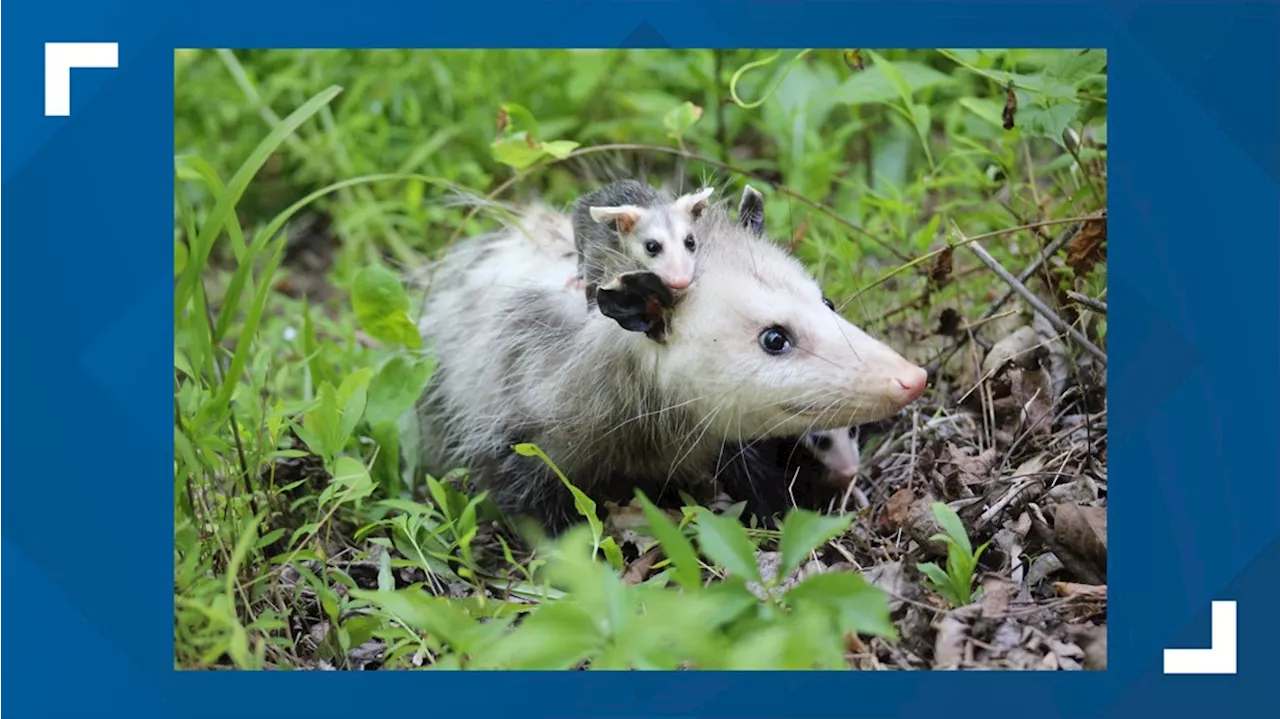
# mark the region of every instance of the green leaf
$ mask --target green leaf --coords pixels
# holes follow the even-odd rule
[[[893,69],[896,73],[896,81],[890,78],[880,66],[872,66],[861,72],[853,74],[834,91],[833,100],[840,103],[851,105],[859,105],[885,102],[903,96],[900,82],[905,82],[910,94],[932,87],[955,83],[953,78],[921,63],[907,61],[893,63]]]
[[[906,109],[910,110],[912,106],[911,100],[913,93],[910,85],[903,74],[894,64],[875,52],[867,50],[873,61],[875,68],[879,70],[893,87]]]
[[[337,459],[334,465],[332,484],[321,494],[320,501],[322,505],[326,503],[327,495],[335,494],[338,490],[342,490],[340,501],[345,502],[352,501],[366,497],[373,493],[374,485],[366,467],[357,460],[350,457],[343,456]]]
[[[431,596],[418,589],[407,588],[392,592],[382,591],[350,590],[353,598],[369,602],[394,615],[415,629],[432,634],[457,651],[466,653],[470,648],[466,637],[477,625],[477,621],[446,599]]]
[[[694,125],[703,117],[703,109],[691,102],[686,101],[669,111],[663,118],[663,126],[667,129],[669,137],[678,140]]]
[[[513,451],[522,456],[539,458],[542,462],[552,469],[565,487],[569,489],[574,498],[575,508],[581,516],[587,520],[592,532],[594,548],[599,548],[603,532],[603,526],[597,515],[596,503],[574,485],[570,481],[543,451],[535,445],[529,443],[513,444]]]
[[[303,303],[303,349],[307,356],[308,369],[311,375],[311,382],[313,387],[318,386],[324,382],[334,383],[331,370],[324,363],[324,350],[318,339],[312,318],[309,303],[304,296]]]
[[[186,244],[179,239],[175,238],[174,245],[174,273],[175,277],[180,276],[185,268],[188,260],[188,250]]]
[[[395,584],[394,577],[392,573],[392,565],[390,552],[383,550],[379,556],[379,570],[377,578],[378,591],[389,592],[395,590]]]
[[[1026,134],[1051,140],[1061,147],[1065,147],[1063,135],[1068,126],[1073,122],[1079,109],[1079,104],[1073,101],[1054,101],[1048,108],[1038,103],[1024,103],[1023,93],[1019,92],[1019,109],[1016,116],[1016,122]]]
[[[1044,77],[1054,79],[1066,85],[1077,86],[1086,79],[1103,71],[1107,64],[1107,55],[1105,49],[1087,49],[1083,51],[1074,51],[1064,50],[1056,53],[1057,60],[1044,69]]]
[[[535,138],[539,133],[538,123],[531,111],[518,103],[505,103],[500,106],[506,117],[507,126],[502,130],[504,135],[512,135],[528,133]]]
[[[625,562],[622,552],[613,537],[607,536],[602,539],[599,545],[611,567],[621,570]]]
[[[854,632],[893,639],[897,639],[897,632],[891,620],[887,596],[882,590],[870,584],[859,574],[852,572],[838,572],[832,571],[812,575],[788,591],[783,597],[783,601],[797,607],[809,603],[826,608],[833,616],[842,632]]]
[[[557,140],[553,141],[547,141],[542,143],[542,150],[547,154],[558,159],[563,159],[569,156],[574,150],[580,146],[580,143],[566,140]]]
[[[801,509],[794,509],[785,518],[783,522],[779,547],[781,561],[777,576],[780,581],[784,579],[797,569],[808,554],[828,541],[848,530],[853,520],[853,515],[837,516],[828,516]]]
[[[587,657],[601,645],[601,638],[592,617],[571,602],[561,601],[542,605],[522,622],[515,631],[499,640],[477,658],[477,665],[487,667],[533,670],[570,669]]]
[[[1002,105],[996,101],[985,98],[964,97],[959,99],[960,105],[994,127],[1003,129]]]
[[[755,554],[755,548],[747,536],[740,523],[732,519],[717,516],[708,511],[699,511],[697,526],[699,545],[703,554],[715,563],[745,580],[761,581]]]
[[[544,147],[541,143],[534,142],[526,133],[517,136],[507,137],[495,141],[491,147],[491,152],[496,160],[517,170],[523,170],[532,166],[546,155]]]
[[[958,545],[967,556],[972,553],[971,544],[962,522],[957,513],[944,503],[940,502],[934,502],[930,506],[932,512],[944,530]]]
[[[935,563],[922,563],[916,565],[918,570],[936,585],[944,586],[949,583],[949,577],[945,571]]]
[[[701,574],[698,559],[692,544],[666,514],[654,506],[639,489],[635,493],[647,520],[649,530],[660,545],[672,568],[672,575],[677,582],[688,591],[697,590],[701,585]]]
[[[409,411],[422,395],[435,368],[434,357],[416,358],[397,354],[386,362],[372,379],[369,384],[365,418],[371,425],[396,422],[405,412]]]
[[[422,345],[421,335],[409,316],[410,303],[399,278],[389,270],[379,265],[371,265],[361,270],[354,279],[352,290],[352,302],[355,313],[362,327],[373,337],[384,342],[401,345],[411,349],[420,349]]]
[[[336,429],[336,433],[332,438],[334,452],[340,451],[341,448],[352,435],[356,426],[364,414],[367,397],[367,389],[373,374],[372,368],[362,368],[353,372],[345,378],[335,394],[336,405],[342,408],[339,422]]]

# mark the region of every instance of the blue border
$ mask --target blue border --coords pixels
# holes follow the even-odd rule
[[[629,716],[981,716],[1012,711],[1047,716],[1243,716],[1270,703],[1280,629],[1273,612],[1280,583],[1280,201],[1278,3],[1000,2],[477,2],[450,4],[227,1],[216,5],[118,1],[12,5],[2,50],[6,139],[0,173],[8,209],[5,298],[10,393],[3,533],[6,704],[11,716],[202,716],[343,717],[372,712],[518,713],[524,717]],[[503,675],[175,673],[172,669],[170,575],[170,455],[172,49],[176,47],[625,46],[1059,46],[1108,48],[1111,96],[1110,275],[1110,669],[1095,674],[589,674]],[[1162,648],[1208,645],[1210,600],[1239,601],[1239,675],[1211,677],[1162,676]],[[45,41],[118,41],[120,69],[75,72],[70,119],[43,117],[43,48]]]

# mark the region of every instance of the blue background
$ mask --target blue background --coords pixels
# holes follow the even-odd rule
[[[348,717],[358,713],[517,713],[526,717],[625,716],[987,716],[1011,711],[1039,716],[1241,716],[1274,704],[1280,577],[1280,202],[1278,3],[944,1],[840,2],[483,2],[445,3],[224,1],[212,4],[117,0],[12,4],[3,39],[4,189],[8,264],[3,279],[10,402],[3,523],[5,699],[8,716]],[[630,46],[719,47],[1107,47],[1110,61],[1110,478],[1110,664],[1105,674],[504,674],[445,676],[427,673],[179,673],[172,670],[171,532],[172,50],[176,47],[615,47]],[[1239,601],[1239,675],[1194,677],[1161,675],[1163,648],[1208,646],[1210,600]],[[43,117],[43,42],[119,41],[119,70],[73,70],[71,118]]]

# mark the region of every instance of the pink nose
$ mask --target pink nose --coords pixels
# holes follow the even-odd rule
[[[897,383],[906,393],[908,402],[913,401],[922,395],[927,385],[927,373],[923,368],[917,367],[912,367],[911,369],[901,374],[895,378]]]
[[[672,289],[684,289],[688,287],[691,281],[690,278],[674,278],[667,284]]]

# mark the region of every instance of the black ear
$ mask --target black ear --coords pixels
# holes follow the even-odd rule
[[[738,223],[756,235],[762,235],[764,228],[764,199],[760,192],[748,185],[743,190],[739,208]]]
[[[617,322],[624,330],[639,332],[660,343],[664,342],[674,298],[669,288],[652,272],[639,271],[621,274],[612,282],[596,289],[595,302],[601,313]]]

